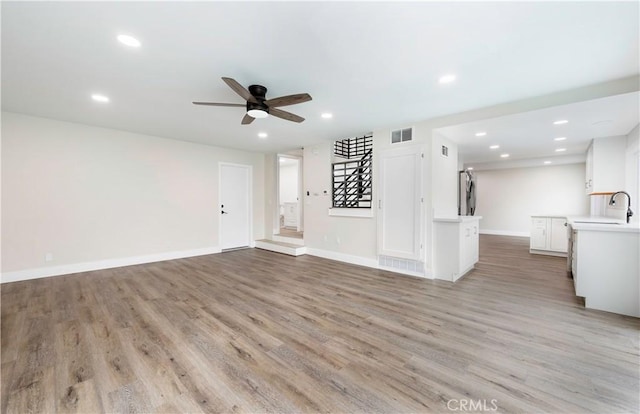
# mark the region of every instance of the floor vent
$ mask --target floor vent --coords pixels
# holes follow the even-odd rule
[[[422,262],[408,259],[402,259],[393,257],[383,256],[379,256],[379,266],[380,266],[389,270],[396,271],[402,273],[417,275],[424,275],[424,265]]]

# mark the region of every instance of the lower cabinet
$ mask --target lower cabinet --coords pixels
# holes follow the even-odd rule
[[[465,273],[472,268],[479,259],[479,244],[478,221],[473,221],[475,222],[461,223],[460,230],[461,234],[460,235],[460,267]]]
[[[533,216],[531,221],[530,242],[530,253],[560,256],[566,256],[568,248],[568,236],[566,224],[567,222],[566,218],[562,217]]]
[[[435,236],[434,245],[434,278],[455,281],[472,269],[479,259],[479,217],[474,216],[454,219],[434,219]]]
[[[640,250],[640,231],[622,231],[597,229],[574,230],[572,265],[572,271],[576,295],[584,298],[585,308],[596,309],[640,318],[640,262],[637,255]]]

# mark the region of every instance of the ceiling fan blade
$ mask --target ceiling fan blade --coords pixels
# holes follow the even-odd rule
[[[246,107],[246,104],[223,103],[204,102],[193,102],[193,104],[198,105],[216,106],[231,107]]]
[[[222,76],[222,80],[232,89],[239,95],[247,101],[254,103],[258,103],[255,97],[245,88],[235,80],[231,78],[223,77]]]
[[[290,121],[296,122],[298,123],[302,122],[306,119],[304,118],[289,112],[274,108],[270,108],[269,111],[270,114],[276,117]]]
[[[242,120],[241,124],[244,125],[249,124],[253,122],[255,118],[254,118],[247,114],[246,113]]]
[[[280,97],[267,100],[264,103],[270,107],[278,107],[292,105],[301,103],[306,102],[312,100],[312,98],[309,94],[305,93],[300,93],[302,94],[297,94],[285,96]]]

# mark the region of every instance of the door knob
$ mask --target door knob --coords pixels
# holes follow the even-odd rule
[[[227,212],[223,211],[221,211],[221,214],[229,214]]]

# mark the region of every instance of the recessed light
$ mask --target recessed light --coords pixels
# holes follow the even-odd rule
[[[563,141],[567,139],[566,137],[558,137],[553,139],[555,140],[553,141]]]
[[[110,101],[110,99],[106,96],[99,94],[92,94],[91,97],[94,101],[104,103],[106,103]]]
[[[477,137],[480,137],[485,136],[488,134],[485,132],[478,132],[474,135]]]
[[[547,165],[552,163],[552,162],[548,160],[543,162],[545,163],[543,164],[547,164]]]
[[[472,170],[475,168],[471,167],[467,167],[467,170]]]
[[[559,148],[555,149],[555,152],[565,152],[566,150],[566,148]]]
[[[500,145],[491,145],[489,148],[493,150],[493,149],[497,149],[500,148]]]
[[[441,76],[439,79],[439,83],[441,84],[445,84],[450,83],[456,80],[456,76],[453,74],[446,74],[448,75]]]
[[[322,113],[321,116],[324,119],[330,119],[334,116],[330,113]]]
[[[260,132],[259,134],[258,132],[258,137],[263,139],[268,137],[268,134],[264,132]]]
[[[566,124],[568,123],[568,120],[558,120],[552,123],[555,125],[559,125]]]
[[[118,41],[127,46],[136,48],[141,46],[141,44],[139,40],[131,36],[127,35],[118,35],[117,38]]]
[[[505,154],[502,154],[499,156],[503,158],[507,158],[511,155],[507,153],[503,153]]]

